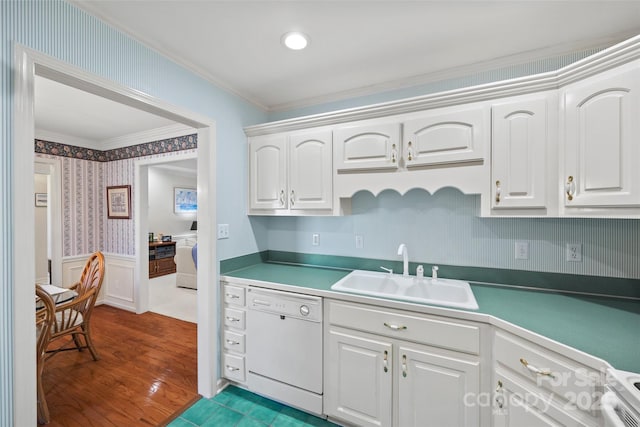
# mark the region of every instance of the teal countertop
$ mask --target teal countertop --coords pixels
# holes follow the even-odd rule
[[[479,308],[475,313],[490,315],[579,350],[605,360],[615,368],[640,373],[640,301],[636,300],[577,295],[493,285],[471,283]],[[263,262],[226,273],[222,276],[294,286],[327,294],[333,284],[348,274],[350,270]],[[335,291],[335,295],[347,295]]]

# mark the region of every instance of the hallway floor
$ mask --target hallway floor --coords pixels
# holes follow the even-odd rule
[[[197,291],[193,289],[182,288],[176,287],[176,273],[149,279],[149,311],[193,323],[197,323]]]
[[[336,426],[336,424],[268,399],[262,397],[240,388],[233,386],[229,386],[220,393],[211,399],[202,398],[169,424],[168,427],[255,427],[299,427],[308,426],[325,427]]]

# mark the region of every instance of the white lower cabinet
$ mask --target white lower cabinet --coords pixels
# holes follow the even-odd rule
[[[327,346],[325,350],[325,395],[324,408],[326,415],[359,426],[403,426],[438,427],[480,426],[480,407],[474,403],[480,392],[480,355],[431,346],[427,337],[435,333],[442,342],[447,341],[447,334],[451,337],[451,347],[455,347],[457,333],[472,334],[470,346],[474,347],[473,331],[477,332],[476,343],[479,339],[479,328],[472,325],[441,320],[433,318],[385,309],[332,301],[326,307],[329,319]],[[382,324],[388,331],[387,336],[370,333],[348,328],[360,326],[363,317],[375,320],[369,331],[376,331]],[[424,336],[424,342],[410,342],[402,337]],[[343,316],[348,310],[353,315],[352,319]]]
[[[243,384],[246,380],[245,347],[246,335],[245,327],[246,321],[246,289],[243,285],[231,284],[225,282],[221,282],[224,305],[222,309],[222,323],[223,327],[222,334],[222,376],[228,379]]]
[[[599,426],[597,409],[601,394],[603,366],[590,366],[578,360],[583,358],[583,354],[565,346],[555,349],[532,342],[520,336],[495,328],[493,343],[494,377],[493,427],[581,426]]]
[[[328,356],[326,369],[325,396],[324,407],[327,414],[361,426],[380,426],[391,425],[392,415],[391,409],[392,383],[393,376],[391,367],[392,357],[392,344],[387,340],[366,337],[353,331],[343,331],[339,329],[331,329],[329,333],[328,348]]]
[[[474,405],[480,389],[480,364],[477,358],[463,355],[451,355],[444,351],[414,344],[399,345],[397,365],[399,369],[398,376],[398,426],[480,426],[478,407]]]

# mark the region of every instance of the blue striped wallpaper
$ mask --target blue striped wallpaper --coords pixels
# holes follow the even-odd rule
[[[636,279],[640,278],[640,220],[545,218],[532,219],[512,218],[479,218],[480,200],[478,195],[464,195],[453,188],[445,188],[432,195],[423,190],[412,190],[404,195],[388,190],[375,197],[369,192],[358,192],[352,199],[352,215],[343,217],[304,217],[298,218],[276,217],[255,219],[267,233],[266,249],[273,250],[379,259],[398,260],[396,249],[401,242],[407,244],[411,261],[432,264],[483,267]],[[582,262],[566,262],[566,243],[582,243]],[[529,260],[515,259],[515,241],[529,241]],[[355,249],[355,234],[363,236],[364,245],[362,249]],[[320,233],[320,246],[311,245],[313,233]]]

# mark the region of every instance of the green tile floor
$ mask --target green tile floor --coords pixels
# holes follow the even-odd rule
[[[171,422],[167,427],[192,427],[196,426],[207,427],[263,427],[267,426],[280,427],[300,427],[305,426],[328,427],[337,425],[325,420],[260,396],[234,386],[229,386],[220,393],[211,399],[202,398]]]

